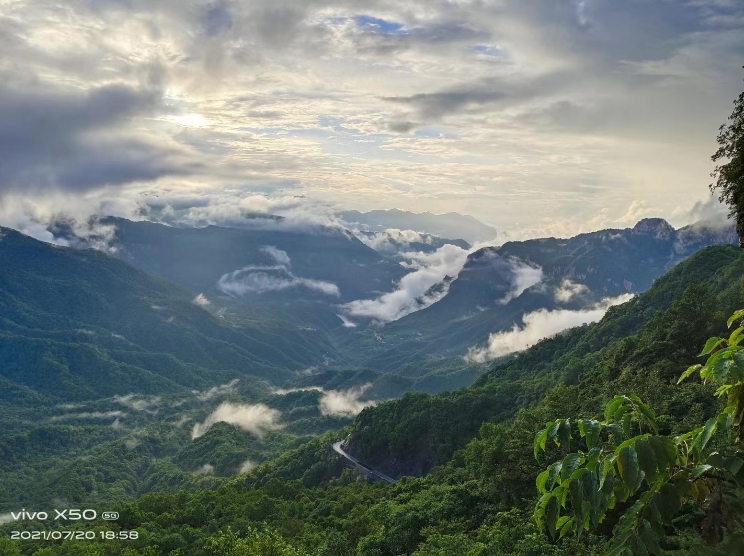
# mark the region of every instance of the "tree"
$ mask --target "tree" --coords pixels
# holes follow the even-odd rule
[[[720,190],[719,200],[729,206],[730,210],[729,216],[735,218],[740,247],[744,249],[744,91],[734,102],[734,110],[728,119],[728,123],[721,126],[717,139],[719,147],[711,159],[718,164],[711,175],[715,181],[711,185],[711,191]],[[721,162],[728,159],[726,163]]]
[[[577,449],[551,465],[537,477],[536,484],[541,495],[534,512],[534,520],[554,538],[571,533],[581,537],[582,532],[599,526],[613,509],[624,510],[617,523],[607,550],[612,556],[662,554],[660,543],[672,521],[688,500],[706,507],[707,514],[702,533],[713,543],[723,540],[725,531],[740,524],[744,483],[744,326],[739,326],[726,338],[709,338],[700,356],[708,356],[705,364],[693,365],[682,374],[680,382],[697,373],[706,382],[717,386],[716,395],[727,399],[727,405],[721,413],[694,430],[675,436],[660,436],[654,411],[635,395],[614,397],[606,406],[604,420],[581,419],[574,423],[565,418],[550,422],[535,436],[534,453],[552,450],[551,443],[569,451],[572,442]],[[739,535],[730,536],[729,542],[735,542],[735,553],[744,553],[744,538]],[[728,321],[729,328],[744,319],[744,310],[736,312]]]

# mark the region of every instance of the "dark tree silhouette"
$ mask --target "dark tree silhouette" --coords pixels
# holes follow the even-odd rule
[[[730,209],[730,217],[735,218],[740,247],[744,249],[744,91],[734,102],[734,110],[728,118],[728,122],[720,127],[717,139],[719,147],[712,159],[717,165],[712,175],[715,181],[710,186],[712,191],[719,190],[721,202],[726,203]],[[727,160],[726,164],[721,162]]]

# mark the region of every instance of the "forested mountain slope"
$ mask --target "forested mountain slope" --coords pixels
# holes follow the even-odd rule
[[[178,549],[185,555],[274,553],[300,555],[491,555],[536,554],[592,556],[604,553],[603,546],[619,514],[612,514],[596,534],[552,544],[528,519],[536,500],[535,478],[545,465],[533,457],[533,433],[556,417],[591,417],[599,414],[606,399],[618,393],[636,393],[647,399],[656,412],[664,433],[686,430],[719,411],[711,388],[695,380],[676,385],[678,375],[697,358],[701,339],[726,328],[726,315],[744,303],[742,284],[744,261],[736,247],[722,246],[703,250],[675,268],[635,300],[612,309],[602,321],[544,341],[510,361],[496,366],[471,388],[435,396],[413,395],[363,411],[349,431],[319,437],[237,479],[230,479],[214,490],[192,493],[152,494],[118,507],[122,516],[116,528],[139,531],[137,541],[106,541],[107,555],[169,554]],[[330,448],[333,441],[350,431],[348,446],[364,457],[410,472],[431,472],[423,478],[403,477],[396,485],[370,484],[346,470],[338,479],[339,459]],[[682,556],[703,548],[695,526],[704,516],[688,507],[668,530],[663,546],[669,555]],[[49,554],[68,554],[70,550],[94,550],[103,544],[69,544],[63,549],[46,546]],[[21,544],[22,554],[31,554],[43,545],[31,542]]]

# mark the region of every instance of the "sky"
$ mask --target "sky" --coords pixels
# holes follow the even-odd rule
[[[731,112],[733,99],[744,89],[744,0],[215,0],[0,0],[0,224],[32,231],[59,216],[81,219],[98,213],[147,218],[149,211],[183,210],[210,218],[238,217],[245,212],[326,215],[341,209],[390,209],[465,213],[514,235],[570,235],[582,231],[629,226],[644,216],[661,216],[678,226],[719,211],[708,190],[717,130]]]

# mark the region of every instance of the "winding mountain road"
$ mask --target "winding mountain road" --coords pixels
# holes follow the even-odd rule
[[[361,472],[370,477],[374,477],[389,482],[387,483],[395,484],[396,480],[376,470],[361,462],[343,450],[342,445],[342,440],[333,444],[333,450],[355,465]]]

